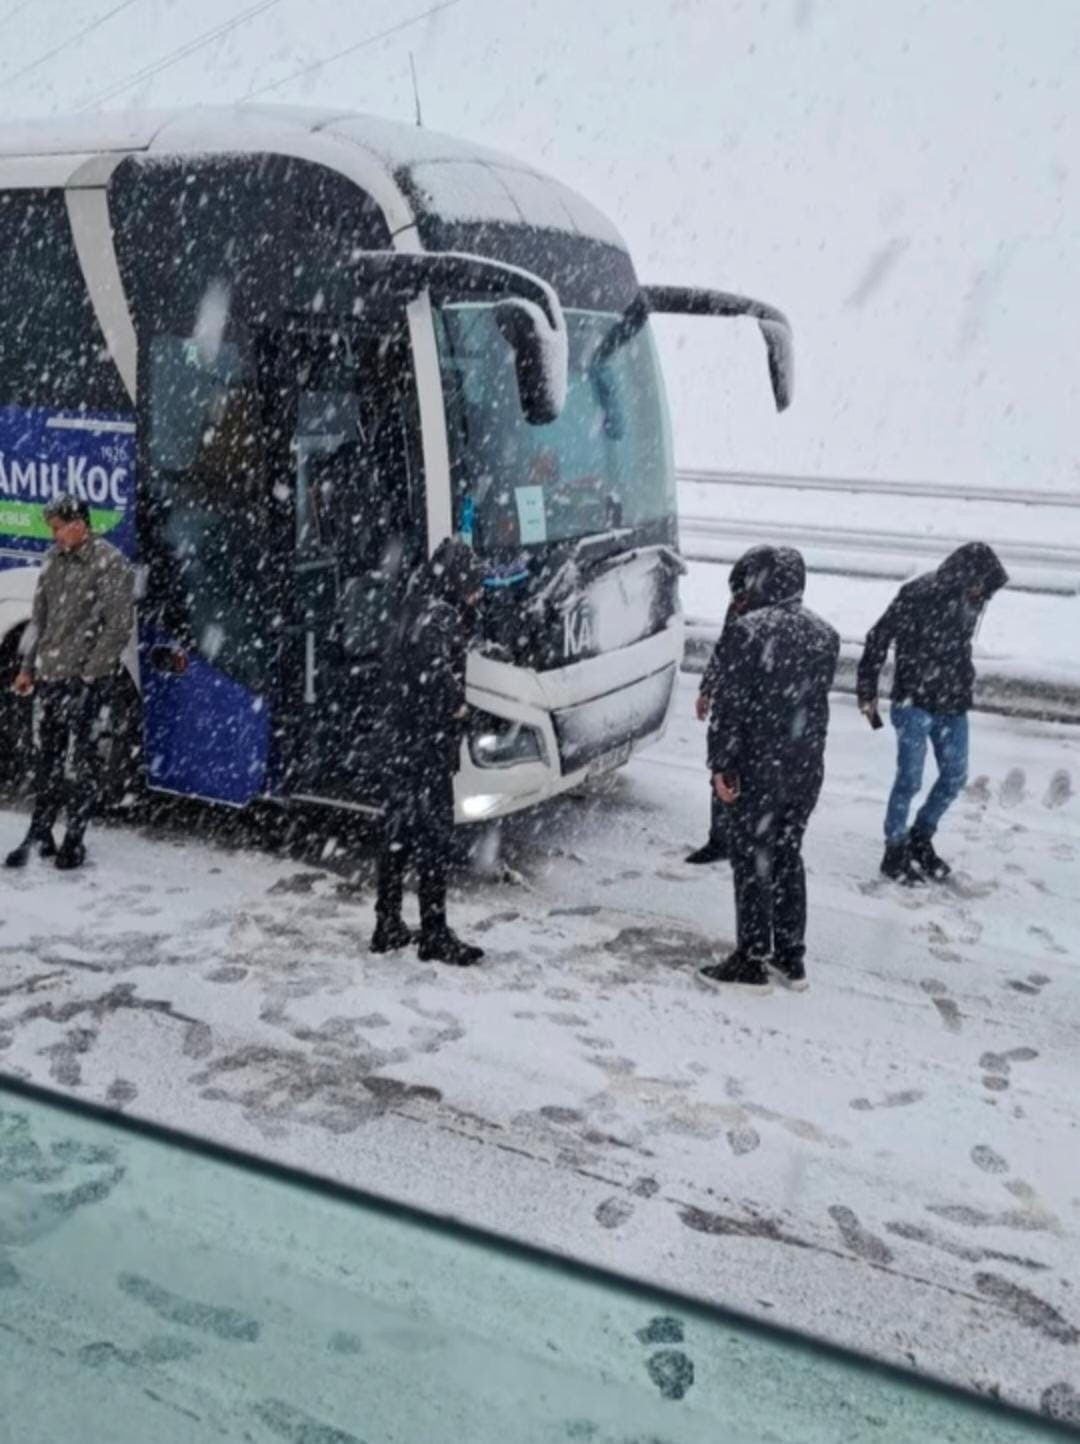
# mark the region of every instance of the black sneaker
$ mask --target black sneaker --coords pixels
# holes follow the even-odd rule
[[[908,839],[886,845],[879,871],[886,877],[907,886],[922,885],[925,881],[924,875],[914,866]]]
[[[707,864],[728,859],[728,851],[725,844],[710,839],[706,844],[693,851],[685,857],[685,862],[692,864]]]
[[[437,961],[456,966],[470,966],[479,962],[485,953],[480,947],[468,944],[459,938],[448,926],[433,932],[421,934],[418,949],[418,958],[423,961]]]
[[[951,866],[937,854],[932,844],[931,834],[912,830],[909,839],[909,847],[911,859],[926,876],[935,880],[945,880],[951,873]]]
[[[700,982],[711,987],[725,987],[734,986],[748,989],[764,995],[771,992],[772,988],[765,961],[736,951],[722,962],[699,969],[697,975]]]
[[[86,858],[86,852],[85,847],[81,840],[65,837],[55,855],[54,867],[61,870],[74,870],[82,867]]]
[[[772,970],[784,987],[792,991],[800,992],[808,990],[809,985],[806,975],[804,962],[802,958],[787,960],[778,957],[774,959],[771,965]]]
[[[414,934],[400,917],[390,919],[378,919],[369,946],[369,952],[381,954],[408,946],[414,939]]]

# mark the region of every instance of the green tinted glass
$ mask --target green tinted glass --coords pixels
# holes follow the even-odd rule
[[[592,1444],[755,1444],[759,1441],[920,1441],[1022,1441],[1058,1437],[1055,1427],[736,1319],[415,1214],[47,1102],[25,1090],[0,1091],[0,1440],[21,1444],[163,1444],[229,1440],[299,1444],[507,1444],[511,1441],[587,1441]]]

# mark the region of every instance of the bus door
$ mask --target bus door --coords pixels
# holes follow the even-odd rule
[[[288,572],[274,737],[276,787],[282,794],[363,804],[370,800],[377,763],[375,735],[378,679],[410,546],[410,447],[406,409],[407,349],[390,321],[370,329],[354,323],[314,327],[309,318],[266,335],[262,362],[274,424],[268,470],[275,494],[287,498],[291,513]]]
[[[139,365],[140,462],[139,519],[140,547],[147,570],[145,596],[140,605],[140,667],[143,693],[145,753],[149,784],[156,788],[241,806],[266,789],[270,748],[268,699],[275,672],[275,542],[264,468],[265,439],[253,349],[243,338],[215,343],[161,333],[144,342]]]

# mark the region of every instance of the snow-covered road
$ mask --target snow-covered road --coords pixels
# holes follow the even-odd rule
[[[63,876],[44,864],[0,879],[0,1067],[198,1132],[806,1329],[1038,1406],[1048,1388],[1080,1410],[1080,810],[1080,730],[980,716],[974,720],[973,784],[947,821],[940,844],[958,868],[949,886],[910,894],[877,880],[881,807],[891,764],[890,733],[871,734],[847,699],[836,699],[825,797],[809,833],[812,987],[805,995],[719,996],[698,987],[693,969],[732,938],[729,871],[686,866],[683,853],[704,836],[707,807],[700,727],[690,718],[694,679],[683,678],[676,716],[665,742],[636,759],[604,796],[566,801],[508,829],[504,854],[521,881],[466,878],[454,903],[454,922],[489,949],[487,965],[465,973],[364,951],[372,921],[368,861],[355,887],[333,869],[171,834],[99,831],[86,872]],[[14,839],[23,819],[0,812],[1,831]]]

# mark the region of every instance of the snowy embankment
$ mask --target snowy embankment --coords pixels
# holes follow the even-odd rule
[[[979,716],[973,728],[973,784],[945,823],[939,846],[958,868],[951,885],[913,893],[887,886],[875,875],[892,738],[870,732],[847,699],[836,700],[825,795],[810,831],[810,992],[720,996],[697,985],[694,969],[732,941],[732,905],[727,867],[691,868],[681,859],[707,825],[702,730],[691,718],[693,679],[684,677],[668,738],[633,761],[604,797],[559,803],[507,829],[507,853],[520,882],[466,878],[453,899],[454,922],[489,949],[485,966],[465,972],[365,953],[373,919],[369,858],[353,883],[333,868],[216,847],[184,835],[97,831],[87,871],[66,877],[43,864],[2,880],[0,1060],[11,1071],[767,1317],[1031,1404],[1080,1411],[1080,1097],[1076,1085],[1080,1027],[1078,729]],[[2,830],[14,838],[24,819],[8,811]]]
[[[681,591],[688,624],[687,666],[702,667],[723,620],[731,560],[756,541],[799,545],[808,563],[807,603],[835,625],[843,638],[838,688],[853,691],[855,667],[865,635],[906,579],[931,568],[957,543],[978,538],[998,548],[1015,584],[995,597],[984,614],[974,645],[978,670],[977,705],[990,711],[1080,721],[1080,655],[1074,641],[1080,626],[1080,505],[1022,505],[1014,492],[1007,500],[969,499],[944,490],[940,496],[887,491],[863,495],[784,486],[782,477],[740,486],[683,478],[679,489],[681,544],[691,563]]]

